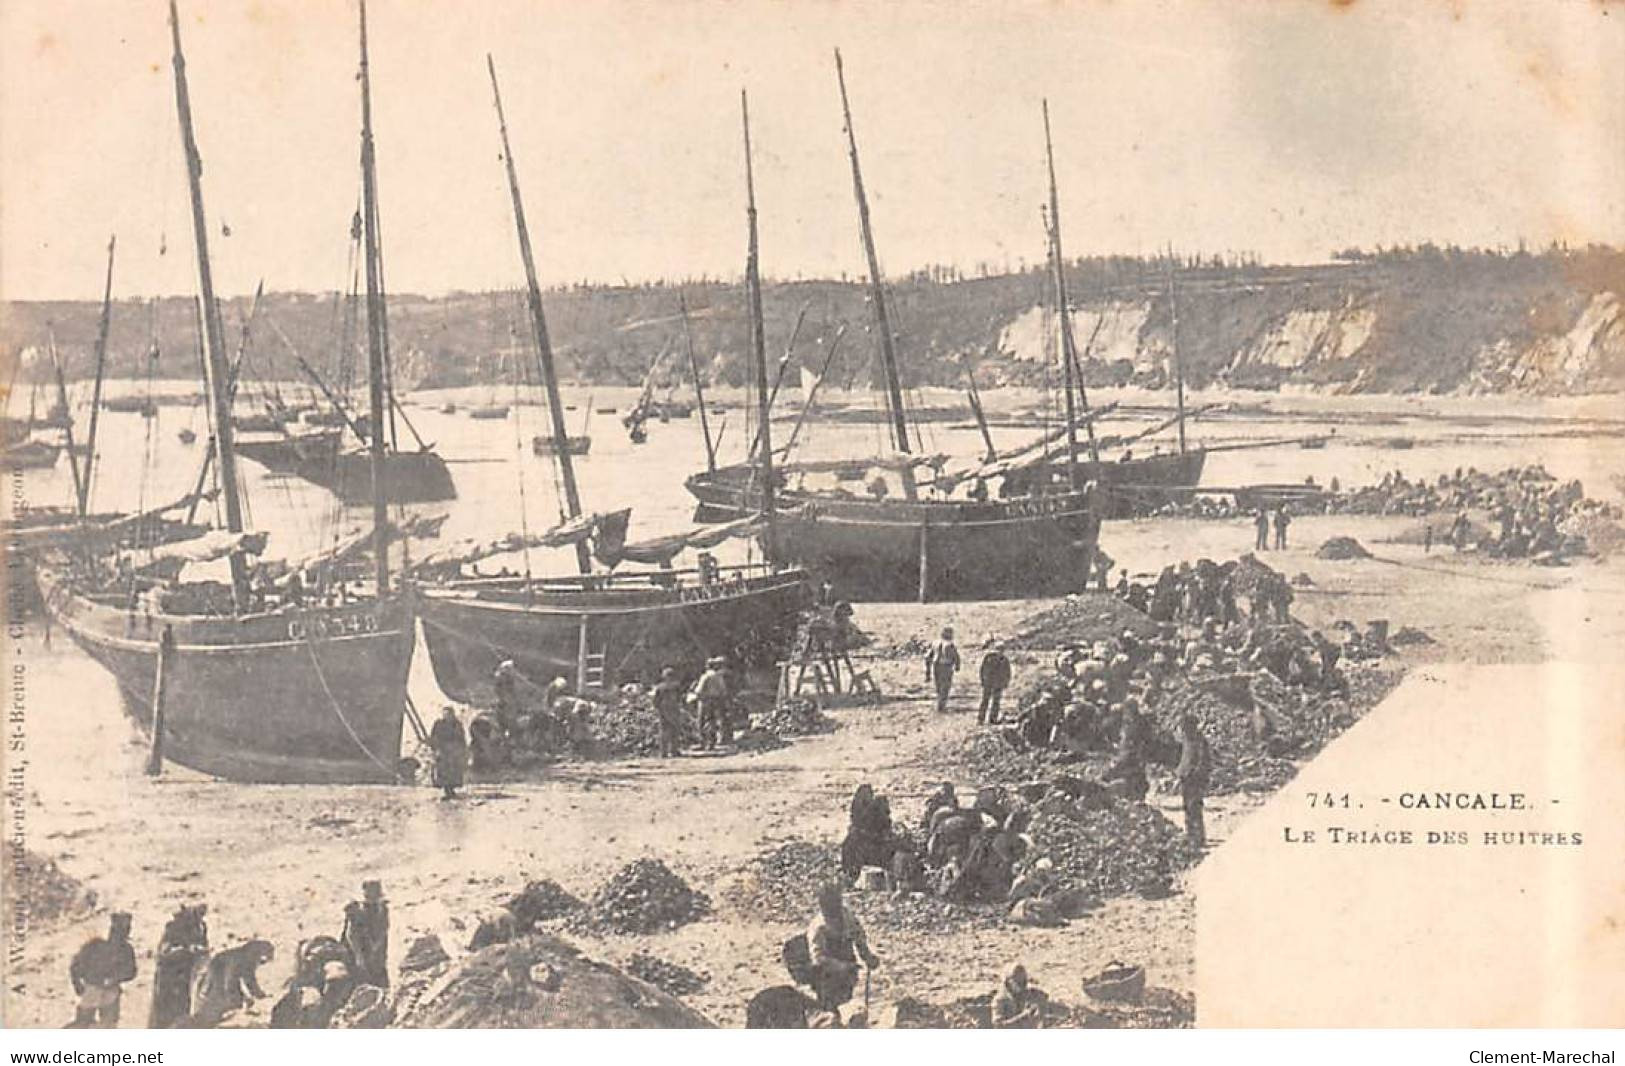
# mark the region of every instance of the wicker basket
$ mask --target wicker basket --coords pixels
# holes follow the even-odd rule
[[[1142,966],[1130,966],[1113,960],[1100,974],[1083,981],[1083,990],[1092,999],[1103,1002],[1138,1003],[1143,996],[1145,985],[1145,972]]]

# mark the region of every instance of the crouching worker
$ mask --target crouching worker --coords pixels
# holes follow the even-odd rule
[[[991,1023],[994,1028],[1042,1028],[1042,1012],[1047,999],[1046,995],[1031,984],[1024,966],[1016,963],[1011,968],[995,992],[992,1002]]]
[[[839,1016],[839,1008],[851,999],[857,983],[859,957],[870,972],[879,966],[879,958],[870,950],[863,927],[844,904],[842,886],[834,881],[823,886],[819,893],[819,914],[813,919],[806,933],[811,965],[811,981],[820,1009]]]

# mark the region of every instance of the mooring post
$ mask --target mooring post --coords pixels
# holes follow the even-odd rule
[[[162,768],[165,724],[165,705],[169,671],[168,665],[174,651],[174,637],[172,627],[166,624],[159,638],[152,703],[151,740],[149,755],[145,771],[148,776],[158,776]]]
[[[581,614],[579,624],[577,658],[577,694],[584,693],[587,687],[588,644],[588,618],[587,614]]]
[[[919,545],[918,602],[923,603],[928,602],[929,588],[929,551],[928,522],[923,520],[920,528]]]

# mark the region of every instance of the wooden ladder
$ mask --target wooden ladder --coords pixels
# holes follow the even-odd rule
[[[605,686],[607,678],[607,644],[602,651],[589,652],[583,656],[582,688],[601,688]]]

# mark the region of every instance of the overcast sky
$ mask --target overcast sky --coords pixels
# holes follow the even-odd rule
[[[391,289],[429,293],[520,284],[484,54],[494,52],[544,282],[739,275],[745,250],[738,90],[750,89],[764,270],[775,278],[863,273],[831,52],[842,47],[883,265],[892,274],[930,263],[1013,265],[1042,259],[1043,146],[1039,99],[1051,99],[1068,253],[1251,250],[1273,261],[1318,261],[1345,244],[1625,240],[1625,7],[1574,1],[1353,3],[1089,0],[971,2],[705,0],[372,0],[369,12],[384,238]],[[162,0],[3,0],[0,28],[0,292],[13,298],[98,296],[107,234],[120,235],[117,293],[191,292],[194,268]],[[329,290],[343,285],[350,217],[359,195],[355,7],[338,0],[181,0],[182,20],[219,287]]]

